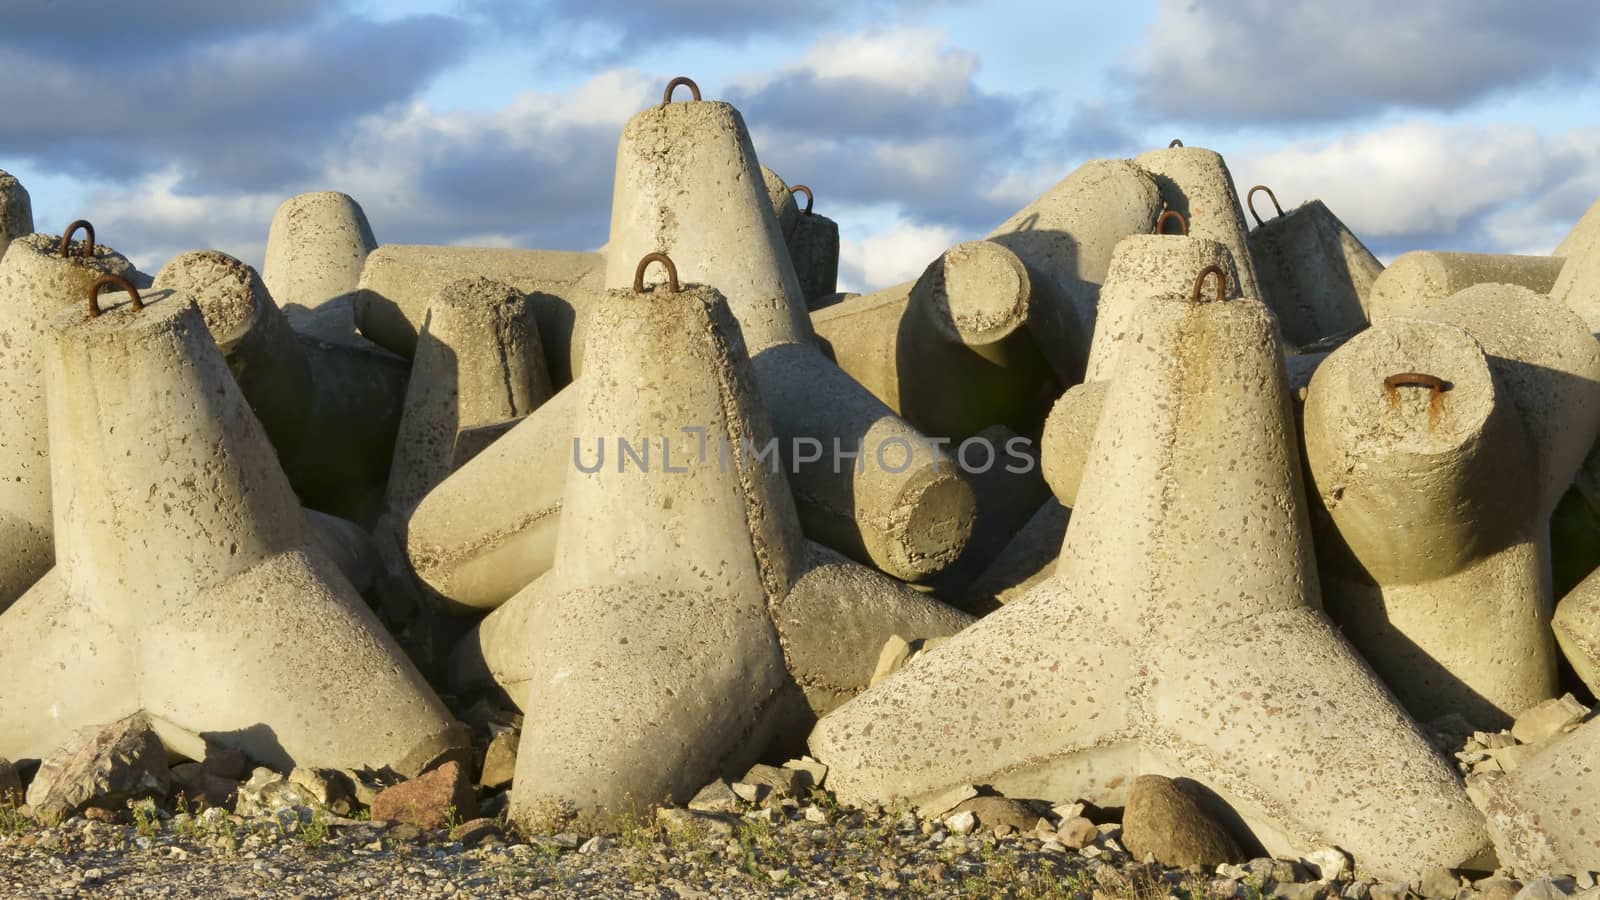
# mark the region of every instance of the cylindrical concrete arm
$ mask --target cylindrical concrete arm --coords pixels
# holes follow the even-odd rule
[[[1396,316],[1425,316],[1432,307],[1458,292],[1479,284],[1517,285],[1541,294],[1549,293],[1560,273],[1564,260],[1554,257],[1424,251],[1413,251],[1400,255],[1375,279],[1367,302],[1368,312],[1373,322]]]

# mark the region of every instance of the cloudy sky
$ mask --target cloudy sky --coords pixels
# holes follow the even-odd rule
[[[54,232],[80,216],[148,272],[183,250],[214,246],[259,265],[272,210],[286,197],[308,190],[339,189],[361,201],[380,241],[590,249],[606,242],[615,142],[626,117],[658,100],[663,83],[681,73],[743,111],[763,164],[816,190],[817,206],[842,226],[841,285],[861,289],[912,277],[946,246],[984,233],[1088,157],[1133,155],[1176,138],[1223,152],[1240,188],[1263,181],[1289,206],[1319,196],[1382,258],[1415,248],[1547,253],[1600,192],[1600,19],[1589,0],[1510,4],[1494,0],[1136,0],[1120,3],[783,0],[263,0],[245,5],[203,0],[0,0],[0,164],[31,191],[38,228]]]

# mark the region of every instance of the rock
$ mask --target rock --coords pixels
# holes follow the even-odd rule
[[[1368,900],[1370,893],[1370,887],[1365,881],[1355,881],[1345,886],[1340,895],[1345,900]]]
[[[249,780],[238,785],[235,813],[246,818],[271,814],[280,809],[315,805],[315,799],[308,790],[297,784],[291,783],[288,777],[264,767],[255,768]]]
[[[451,840],[459,842],[468,847],[476,846],[488,840],[501,838],[503,834],[499,825],[494,819],[486,818],[478,818],[463,823],[452,830],[450,836]]]
[[[1296,883],[1290,882],[1283,882],[1275,885],[1269,895],[1277,900],[1314,900],[1321,895],[1324,886],[1315,882]]]
[[[905,665],[913,654],[910,643],[898,635],[891,635],[881,649],[877,663],[869,682],[869,687],[875,686]]]
[[[296,767],[287,778],[289,782],[303,789],[313,800],[314,804],[338,816],[347,816],[354,812],[357,804],[354,785],[349,777],[337,770],[302,767]]]
[[[973,833],[977,826],[977,815],[970,811],[951,814],[944,821],[944,825],[952,834],[964,837]]]
[[[1321,881],[1329,882],[1343,880],[1351,874],[1352,862],[1348,854],[1335,847],[1324,847],[1307,854],[1302,860]]]
[[[422,841],[424,837],[423,829],[412,823],[401,823],[389,828],[384,835],[395,842],[414,843]]]
[[[740,811],[740,797],[725,780],[720,778],[704,786],[687,805],[689,810],[702,812],[725,813]]]
[[[749,803],[758,803],[770,789],[760,785],[755,785],[742,782],[736,782],[729,786],[732,793],[739,799]]]
[[[1478,900],[1513,900],[1522,889],[1522,885],[1519,881],[1502,876],[1491,876],[1474,882],[1473,886],[1479,895]]]
[[[1513,746],[1491,749],[1487,751],[1489,757],[1501,772],[1510,772],[1514,770],[1537,753],[1540,748],[1533,744],[1520,744]],[[1481,771],[1483,767],[1479,766],[1475,771]]]
[[[663,807],[656,810],[656,821],[669,831],[684,832],[693,832],[698,831],[724,836],[732,835],[739,819],[732,815]]]
[[[221,807],[232,808],[235,804],[239,781],[217,776],[207,771],[203,764],[190,762],[172,767],[173,784],[171,790],[172,795],[188,806],[201,805],[208,807]]]
[[[1123,817],[1123,842],[1135,859],[1143,859],[1148,853],[1164,866],[1185,867],[1196,864],[1210,867],[1244,858],[1234,839],[1193,798],[1170,779],[1155,775],[1144,775],[1136,778],[1131,788]]]
[[[386,789],[400,783],[405,779],[391,769],[386,768],[381,770],[361,769],[342,769],[338,771],[348,779],[353,789],[356,801],[360,806],[369,807],[379,794]]]
[[[371,804],[371,819],[409,823],[431,831],[457,822],[478,817],[476,795],[459,762],[449,761],[415,778],[381,791]]]
[[[807,779],[806,774],[792,769],[762,764],[758,764],[751,767],[739,781],[747,784],[767,787],[780,797],[795,797],[801,794],[805,786],[803,782]]]
[[[1448,869],[1440,866],[1431,866],[1422,871],[1418,885],[1418,891],[1422,896],[1431,900],[1454,900],[1461,886],[1459,878]]]
[[[1497,749],[1516,746],[1518,742],[1515,736],[1508,732],[1497,732],[1491,733],[1479,732],[1474,735],[1474,739],[1483,749]]]
[[[1406,900],[1410,895],[1409,885],[1398,882],[1384,882],[1372,884],[1369,889],[1370,900]]]
[[[512,783],[515,771],[520,735],[520,730],[501,731],[490,741],[486,750],[482,769],[479,780],[479,785],[484,788],[495,789],[503,788]]]
[[[1051,806],[1051,813],[1058,822],[1083,816],[1086,808],[1085,804],[1081,802],[1073,802],[1071,803],[1059,803]]]
[[[1567,894],[1563,891],[1548,877],[1543,877],[1527,882],[1518,893],[1514,896],[1513,900],[1566,900]]]
[[[24,800],[24,793],[20,775],[15,765],[8,759],[0,756],[0,807],[9,807],[20,806]]]
[[[1098,837],[1098,829],[1090,820],[1081,816],[1077,816],[1064,820],[1057,830],[1057,839],[1066,847],[1075,850],[1080,849],[1094,842]]]
[[[589,855],[602,853],[614,847],[615,843],[612,839],[602,835],[598,835],[590,838],[581,845],[577,851],[581,854]]]
[[[64,745],[43,761],[25,796],[35,818],[46,824],[56,824],[89,806],[120,807],[130,800],[148,797],[165,798],[171,785],[171,774],[166,761],[166,751],[143,714],[136,714],[106,726],[92,726],[77,730]]]
[[[929,799],[918,806],[916,814],[925,819],[938,819],[964,802],[978,796],[978,789],[970,784],[963,784],[950,789]]]
[[[823,786],[826,780],[828,769],[826,765],[808,756],[803,756],[799,759],[790,760],[782,764],[784,768],[793,769],[804,774],[809,777],[809,783],[803,786],[809,788],[819,788]]]
[[[1525,711],[1517,717],[1512,729],[1512,734],[1517,740],[1527,744],[1539,743],[1560,733],[1568,725],[1576,723],[1588,714],[1588,710],[1569,693],[1559,698],[1548,700]]]
[[[1016,832],[1026,832],[1032,830],[1042,818],[1026,805],[1016,800],[995,796],[980,796],[963,802],[954,809],[956,813],[970,811],[976,814],[980,827],[996,830],[1007,827]]]

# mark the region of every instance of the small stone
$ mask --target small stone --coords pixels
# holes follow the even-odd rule
[[[922,819],[939,819],[962,803],[979,795],[977,788],[969,783],[949,789],[918,806],[916,811]]]
[[[451,760],[416,778],[391,787],[380,793],[371,803],[371,816],[374,821],[391,821],[406,822],[425,829],[439,829],[453,823],[478,817],[476,795],[459,762]]]
[[[1064,820],[1057,830],[1057,839],[1065,846],[1070,849],[1077,850],[1089,845],[1098,839],[1099,833],[1093,822],[1081,816]]]
[[[767,877],[775,884],[781,884],[786,881],[791,877],[791,870],[788,868],[776,868],[767,870]]]
[[[1348,854],[1336,847],[1323,847],[1304,856],[1303,861],[1313,872],[1319,880],[1329,882],[1343,880],[1351,873],[1352,863]]]
[[[1215,874],[1220,877],[1238,881],[1246,878],[1250,874],[1248,870],[1239,865],[1231,863],[1224,863],[1215,867]]]
[[[385,836],[394,841],[408,843],[415,843],[420,841],[424,838],[423,829],[411,823],[400,823],[387,830]]]
[[[1522,744],[1509,747],[1492,749],[1487,751],[1494,762],[1498,764],[1501,771],[1506,772],[1514,771],[1517,767],[1537,753],[1540,748],[1532,744]]]
[[[910,643],[898,635],[891,635],[886,641],[882,648],[873,673],[869,682],[869,687],[875,686],[903,667],[910,659],[913,653]]]
[[[736,812],[740,810],[740,798],[726,781],[719,778],[703,787],[687,804],[689,810],[706,812]]]
[[[819,788],[824,785],[829,769],[826,765],[809,756],[803,756],[798,759],[788,761],[783,764],[783,768],[792,769],[805,775],[809,778],[809,783],[804,787],[813,788]]]
[[[520,730],[508,730],[501,732],[491,739],[487,747],[478,784],[487,789],[499,789],[511,784],[515,773],[518,749],[520,744]]]
[[[489,839],[498,839],[504,836],[496,820],[488,818],[478,818],[463,823],[452,830],[450,834],[451,839],[469,847],[478,845]]]
[[[1474,882],[1473,886],[1479,895],[1479,900],[1513,900],[1522,889],[1522,885],[1519,881],[1502,876],[1490,876]]]
[[[992,796],[980,796],[963,802],[954,808],[953,813],[972,811],[977,817],[977,821],[982,827],[997,830],[1004,827],[1016,832],[1030,831],[1042,818],[1021,802],[1009,798]]]
[[[702,831],[721,836],[732,836],[738,821],[737,817],[724,814],[673,808],[658,808],[655,813],[657,822],[669,831],[688,832]]]
[[[1243,855],[1232,836],[1206,812],[1194,798],[1171,779],[1156,775],[1142,775],[1134,780],[1124,812],[1122,827],[1124,842],[1134,857],[1141,859],[1148,853],[1164,866],[1180,868],[1198,864],[1208,867],[1240,859]]]
[[[598,835],[588,839],[578,849],[579,854],[591,855],[603,853],[615,846],[615,842],[610,838],[602,835]]]
[[[287,777],[264,767],[254,769],[249,780],[237,785],[235,810],[239,815],[252,818],[271,814],[278,809],[312,804],[316,801],[306,789],[289,781]]]
[[[976,829],[978,820],[976,814],[969,810],[953,814],[944,819],[944,825],[953,835],[968,836]]]
[[[1548,877],[1542,877],[1527,882],[1512,900],[1566,900],[1568,894],[1563,891]],[[1571,699],[1568,694],[1564,699]],[[1548,704],[1556,701],[1547,701]]]
[[[1587,891],[1592,888],[1596,887],[1597,883],[1593,872],[1586,871],[1573,872],[1574,889]]]
[[[764,786],[750,784],[742,782],[736,782],[729,786],[732,793],[738,798],[748,803],[758,803],[769,789]]]
[[[1264,857],[1251,860],[1244,865],[1246,869],[1259,883],[1266,884],[1300,881],[1298,869],[1294,864],[1288,861]]]
[[[767,787],[776,795],[782,797],[791,797],[800,795],[805,788],[806,775],[798,770],[762,764],[758,764],[751,767],[740,780],[742,783]]]
[[[1270,895],[1278,900],[1314,900],[1321,895],[1324,886],[1315,882],[1298,883],[1290,882],[1281,882],[1274,885]]]
[[[1043,841],[1040,846],[1040,852],[1053,855],[1061,855],[1066,852],[1067,847],[1053,837]]]
[[[1568,725],[1582,720],[1588,713],[1588,709],[1569,693],[1561,697],[1545,701],[1525,711],[1516,718],[1511,730],[1514,737],[1525,744],[1537,744],[1559,734]]]
[[[1517,737],[1508,732],[1496,732],[1492,733],[1478,732],[1474,737],[1475,742],[1484,749],[1499,749],[1514,746],[1518,743]]]
[[[25,796],[35,818],[47,825],[58,824],[89,805],[121,806],[132,800],[147,797],[164,798],[171,787],[171,776],[165,750],[144,714],[136,714],[109,725],[84,727],[73,733],[66,743],[42,762]]]
[[[808,822],[816,824],[826,824],[829,820],[828,814],[821,807],[815,806],[809,806],[804,809],[803,815],[804,819]]]
[[[1209,886],[1210,896],[1216,898],[1229,898],[1237,896],[1240,890],[1240,882],[1231,878],[1215,878],[1210,881]]]
[[[1086,808],[1084,803],[1079,802],[1054,804],[1051,808],[1051,814],[1057,821],[1061,821],[1076,818],[1083,816]]]
[[[1461,885],[1456,875],[1446,868],[1438,866],[1432,866],[1422,871],[1418,884],[1418,891],[1422,896],[1431,900],[1453,900]]]
[[[337,770],[306,767],[295,767],[288,776],[289,783],[301,787],[320,808],[339,816],[348,816],[356,809],[355,789],[349,778]]]
[[[1097,859],[1106,853],[1098,847],[1091,844],[1080,849],[1079,854],[1081,857],[1092,860]]]
[[[1370,887],[1366,882],[1360,881],[1354,881],[1344,887],[1339,895],[1346,900],[1368,900],[1370,893]]]
[[[1382,882],[1373,884],[1369,888],[1369,896],[1374,900],[1405,900],[1410,894],[1409,884],[1398,882]]]

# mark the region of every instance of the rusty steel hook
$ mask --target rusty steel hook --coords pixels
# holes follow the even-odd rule
[[[693,101],[701,101],[701,93],[695,82],[687,77],[680,76],[674,78],[667,84],[663,94],[662,106],[672,102],[672,94],[678,86],[687,86],[690,90]]]
[[[814,196],[812,191],[807,185],[799,184],[790,187],[791,193],[804,193],[807,199],[803,212],[808,215],[812,214]]]
[[[1415,372],[1393,374],[1385,378],[1384,387],[1390,408],[1397,409],[1399,404],[1398,387],[1427,387],[1431,393],[1429,405],[1429,423],[1430,431],[1436,424],[1441,411],[1444,394],[1448,389],[1448,385],[1436,376]]]
[[[1183,236],[1189,236],[1189,226],[1187,220],[1180,212],[1173,210],[1166,210],[1157,218],[1152,234],[1163,235],[1166,222],[1175,220],[1179,225]]]
[[[1221,267],[1216,265],[1210,265],[1201,271],[1196,278],[1191,298],[1194,303],[1202,302],[1200,298],[1201,291],[1207,277],[1214,274],[1216,276],[1217,286],[1215,300],[1220,303],[1226,300],[1226,276]]]
[[[1169,148],[1180,148],[1185,147],[1181,139],[1174,138],[1169,144]]]
[[[86,235],[85,246],[81,256],[85,258],[93,257],[95,249],[95,231],[93,225],[85,219],[72,221],[63,234],[58,249],[59,256],[68,256],[72,235],[82,228]]]
[[[132,300],[131,306],[134,312],[142,311],[144,305],[138,291],[126,278],[116,275],[104,275],[90,285],[88,293],[88,306],[91,319],[99,316],[102,311],[98,300],[101,289],[106,286],[114,286],[120,288],[131,296]]]
[[[1265,185],[1255,185],[1247,192],[1247,206],[1259,227],[1264,222],[1253,206],[1253,199],[1257,192],[1265,192],[1271,200],[1276,211],[1278,217],[1282,217],[1284,213],[1273,191]]]
[[[635,293],[645,293],[644,275],[650,263],[659,262],[664,266],[667,272],[670,291],[676,293],[681,290],[675,265],[665,253],[653,252],[643,257],[637,267],[633,287]]]

